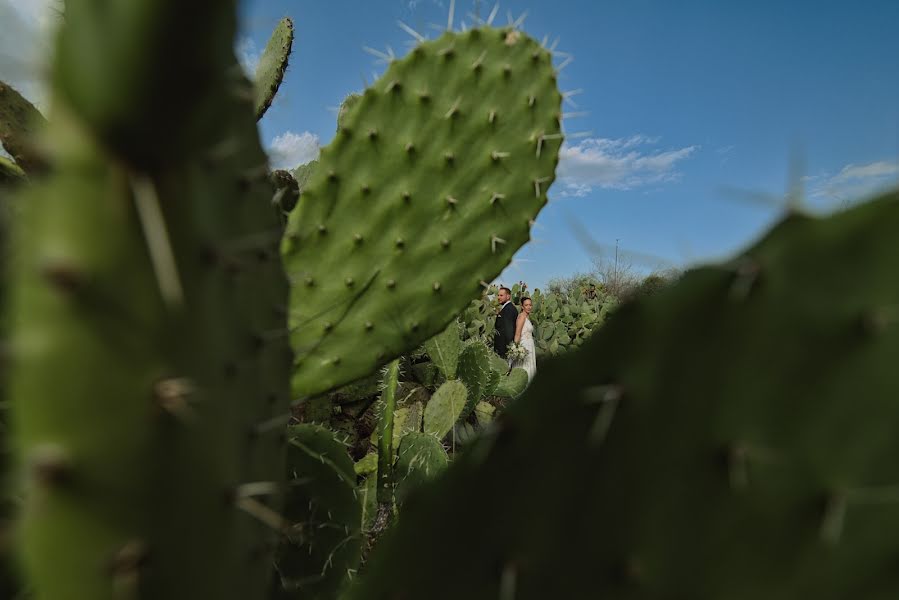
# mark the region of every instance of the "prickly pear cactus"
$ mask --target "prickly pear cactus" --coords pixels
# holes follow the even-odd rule
[[[397,505],[402,506],[410,494],[425,482],[433,479],[445,469],[448,463],[447,453],[437,438],[425,433],[407,433],[400,442],[395,470],[395,496]]]
[[[10,297],[13,358],[9,390],[16,444],[24,479],[21,551],[30,586],[38,599],[104,600],[138,598],[246,600],[259,597],[271,576],[271,550],[283,525],[278,498],[284,474],[282,429],[286,421],[292,356],[284,336],[287,287],[278,252],[279,226],[271,210],[267,161],[259,143],[253,111],[251,84],[244,79],[231,50],[236,22],[234,2],[116,1],[68,0],[53,73],[53,113],[48,126],[54,169],[47,181],[28,186],[20,200],[21,216],[15,220],[16,255]]]
[[[459,323],[454,320],[444,331],[425,342],[424,346],[432,362],[446,379],[452,379],[456,377],[456,373],[462,348]]]
[[[494,395],[507,398],[514,398],[522,394],[528,386],[528,379],[527,372],[523,369],[515,367],[506,375],[502,376],[493,392]]]
[[[481,398],[486,395],[492,381],[490,358],[491,351],[482,344],[476,342],[466,346],[459,358],[459,378],[465,385],[468,391],[468,400],[461,416],[463,419],[467,417]]]
[[[899,419],[896,407],[899,383],[894,361],[899,353],[899,282],[894,275],[899,261],[899,191],[825,220],[791,214],[763,240],[733,262],[689,272],[669,288],[621,308],[581,351],[545,363],[530,390],[494,423],[496,429],[455,461],[446,475],[406,506],[395,534],[374,555],[364,593],[365,599],[398,598],[671,598],[796,599],[893,598],[899,594],[899,576],[894,567],[899,551],[899,461]],[[444,577],[449,560],[465,578]],[[471,489],[487,502],[470,503]]]
[[[270,107],[284,78],[292,48],[294,36],[294,26],[291,19],[284,17],[273,31],[255,71],[255,107],[257,120],[262,118]]]
[[[347,584],[359,565],[361,558],[361,530],[362,508],[356,489],[356,474],[346,448],[336,440],[329,430],[320,426],[303,424],[291,428],[288,434],[288,487],[284,515],[291,524],[280,544],[275,563],[283,588],[297,598],[335,598],[340,589]]]
[[[439,440],[443,439],[461,415],[466,405],[468,396],[466,387],[460,380],[452,380],[441,385],[430,399],[424,410],[423,427],[424,433],[433,436]]]
[[[514,252],[529,239],[532,221],[546,202],[546,192],[553,180],[560,144],[561,99],[550,52],[517,30],[484,27],[461,33],[450,32],[415,47],[406,58],[392,62],[384,75],[348,109],[333,143],[323,149],[317,166],[291,216],[282,249],[293,286],[291,305],[292,342],[297,354],[293,387],[297,396],[313,395],[356,379],[436,334],[508,264]]]

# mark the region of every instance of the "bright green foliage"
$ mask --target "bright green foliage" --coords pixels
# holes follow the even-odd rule
[[[899,260],[899,191],[823,220],[791,213],[758,244],[733,262],[688,272],[678,282],[650,297],[623,306],[581,351],[545,363],[527,394],[506,411],[496,430],[455,461],[448,473],[408,505],[393,537],[374,555],[364,598],[497,599],[565,598],[646,599],[654,598],[889,599],[899,595],[895,558],[899,552],[899,504],[895,500],[899,473],[899,422],[896,418],[899,284],[894,274]],[[465,577],[445,578],[448,561]],[[470,503],[471,489],[487,502]],[[398,581],[397,568],[408,576]]]
[[[448,463],[448,458],[446,452],[438,439],[431,435],[424,433],[409,433],[402,438],[399,446],[395,472],[396,485],[395,490],[395,497],[398,506],[402,506],[411,492],[421,486],[421,484],[434,478],[445,469]]]
[[[480,339],[484,344],[492,345],[498,306],[495,296],[497,289],[494,285],[483,289],[480,296],[472,301],[462,314],[462,319],[465,339]]]
[[[48,133],[54,168],[48,179],[26,187],[20,197],[10,303],[14,358],[9,389],[17,456],[21,457],[24,481],[20,547],[29,581],[38,599],[109,600],[114,598],[246,600],[257,596],[271,577],[271,551],[277,537],[270,515],[280,511],[279,483],[284,479],[284,448],[278,434],[288,409],[291,352],[280,332],[284,331],[287,288],[278,253],[279,228],[269,205],[271,190],[252,110],[243,93],[252,91],[233,57],[234,3],[151,1],[105,2],[69,0],[52,80],[53,108]],[[273,482],[260,497],[257,482]],[[230,139],[227,153],[219,145]]]
[[[481,343],[475,342],[466,346],[459,357],[459,378],[465,385],[468,391],[468,398],[465,409],[461,416],[463,420],[473,410],[478,401],[486,395],[492,381],[490,356],[492,352]]]
[[[444,383],[434,394],[426,406],[424,411],[423,428],[425,433],[433,436],[439,440],[443,439],[459,418],[465,408],[468,396],[466,387],[461,381],[453,380]]]
[[[459,323],[453,320],[444,331],[426,341],[424,345],[429,357],[433,363],[446,379],[455,379],[462,348]]]
[[[546,202],[546,190],[553,181],[560,143],[560,100],[550,53],[529,37],[510,29],[484,28],[447,34],[416,47],[406,58],[392,62],[385,74],[349,109],[335,139],[322,153],[297,209],[292,212],[282,248],[293,287],[290,312],[293,345],[297,353],[293,390],[298,395],[313,395],[356,378],[437,334],[509,261],[514,252],[529,239],[531,222]]]
[[[573,289],[554,291],[545,294],[536,289],[531,297],[533,304],[531,319],[535,327],[534,337],[538,356],[554,356],[578,347],[601,326],[607,315],[617,304],[615,299],[598,288],[581,286]]]
[[[33,105],[11,86],[0,81],[0,143],[13,159],[21,171],[34,173],[40,170],[46,162],[35,149],[37,133],[47,125],[43,116]],[[4,184],[4,179],[15,173],[9,166],[8,161],[0,156],[0,185]]]
[[[284,17],[273,32],[260,59],[255,72],[255,107],[257,120],[261,119],[270,106],[283,80],[284,75],[287,69],[294,37],[294,26],[291,19]]]
[[[356,570],[361,559],[361,532],[362,506],[355,489],[356,477],[352,461],[343,445],[335,439],[329,430],[320,426],[303,424],[291,428],[288,435],[288,489],[284,514],[289,526],[278,549],[275,564],[285,590],[292,592],[296,598],[313,598],[330,599],[336,597],[338,590],[347,583],[348,571]]]
[[[515,367],[509,373],[501,378],[499,383],[494,391],[494,395],[502,397],[514,398],[522,394],[528,385],[527,373],[524,369]]]

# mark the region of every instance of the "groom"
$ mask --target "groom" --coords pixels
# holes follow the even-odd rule
[[[518,316],[518,312],[511,300],[511,289],[502,286],[498,291],[497,298],[501,306],[495,321],[494,342],[494,349],[500,357],[506,358],[508,346],[514,341],[516,322]]]

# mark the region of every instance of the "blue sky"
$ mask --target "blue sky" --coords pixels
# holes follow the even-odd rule
[[[569,224],[576,219],[609,257],[617,239],[636,269],[653,269],[652,255],[678,266],[725,257],[755,239],[780,213],[791,178],[804,187],[806,205],[819,210],[836,209],[879,187],[899,181],[899,1],[892,0],[859,2],[797,1],[722,2],[715,0],[511,0],[501,3],[497,21],[529,13],[523,29],[538,39],[547,36],[575,58],[561,73],[561,88],[583,90],[566,111],[589,113],[566,121],[566,132],[591,132],[589,137],[570,139],[560,168],[561,178],[550,190],[551,201],[538,218],[533,242],[521,250],[500,279],[542,285],[551,277],[590,269],[591,253]],[[266,141],[289,132],[311,132],[325,145],[334,132],[333,107],[383,68],[362,46],[405,53],[409,36],[397,26],[398,19],[431,36],[439,32],[429,25],[447,23],[449,1],[428,0],[248,0],[244,7],[244,33],[259,49],[280,15],[293,16],[298,30],[292,66],[276,106],[261,126]],[[477,7],[473,0],[456,0],[456,27]],[[480,14],[486,18],[495,3],[480,2]]]
[[[520,251],[501,281],[527,280],[534,288],[552,278],[590,269],[593,252],[570,226],[574,219],[610,258],[617,239],[624,258],[643,271],[668,265],[681,266],[724,258],[751,242],[781,214],[790,182],[803,186],[805,207],[819,211],[836,210],[879,188],[899,183],[899,2],[894,0],[834,1],[604,0],[508,0],[499,4],[498,23],[528,13],[523,29],[538,39],[559,40],[556,48],[574,56],[559,78],[563,90],[583,90],[566,110],[588,114],[565,120],[566,133],[585,132],[567,141],[549,203],[537,219],[532,242]],[[401,20],[430,37],[439,33],[431,24],[446,25],[450,0],[244,0],[238,54],[252,65],[280,16],[289,15],[295,20],[297,36],[290,70],[275,104],[261,124],[263,139],[278,166],[293,166],[314,156],[317,145],[328,144],[335,130],[335,108],[347,93],[358,91],[384,69],[363,46],[405,54],[410,38],[396,23]],[[42,31],[48,0],[0,0],[0,77],[17,82],[40,101],[40,88],[27,80],[31,72],[8,58],[23,55],[22,41],[6,33],[10,15]],[[485,18],[495,6],[493,1],[456,0],[455,26],[477,9]]]

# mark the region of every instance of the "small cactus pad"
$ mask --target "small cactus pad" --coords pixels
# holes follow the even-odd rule
[[[423,425],[423,429],[425,433],[433,436],[441,441],[451,429],[465,408],[468,394],[465,385],[460,381],[454,380],[443,383],[430,399],[425,407]]]
[[[621,307],[580,350],[546,362],[528,392],[494,423],[495,429],[456,460],[446,474],[406,505],[395,533],[372,557],[364,598],[496,599],[595,598],[622,600],[667,598],[796,599],[896,598],[899,594],[899,496],[899,429],[897,357],[899,353],[899,244],[899,191],[822,220],[792,213],[736,261],[692,271],[658,293]],[[449,562],[462,578],[445,577]]]
[[[493,422],[496,410],[495,406],[486,401],[482,401],[477,403],[475,410],[476,418],[479,426],[484,427]]]
[[[353,464],[344,445],[337,441],[328,429],[315,425],[303,424],[291,428],[288,437],[288,490],[284,515],[289,523],[286,534],[278,550],[275,563],[284,588],[298,593],[298,597],[330,599],[337,596],[337,592],[348,580],[348,571],[356,570],[361,559],[361,534],[362,510],[356,487],[356,475]]]
[[[395,487],[395,498],[398,505],[402,505],[412,491],[418,488],[421,484],[434,478],[445,469],[448,463],[447,454],[440,442],[434,436],[423,433],[409,433],[402,438],[399,445],[397,460],[394,471]]]
[[[459,356],[462,349],[460,326],[458,321],[452,321],[444,331],[426,341],[424,345],[429,357],[447,380],[455,378],[459,360]]]
[[[459,359],[459,378],[465,384],[468,391],[468,401],[462,415],[464,420],[481,398],[485,396],[491,382],[490,351],[485,345],[476,342],[465,347]]]
[[[291,19],[285,17],[278,24],[269,40],[256,68],[254,82],[256,92],[255,107],[257,120],[262,118],[270,106],[283,80],[288,64],[294,38],[294,26]]]
[[[522,394],[528,386],[528,378],[527,373],[524,369],[515,367],[509,374],[501,377],[498,384],[493,393],[494,395],[509,398],[514,398]]]
[[[359,377],[439,333],[510,261],[516,250],[529,240],[532,221],[546,202],[546,191],[554,179],[561,138],[561,99],[550,52],[525,35],[513,29],[480,28],[460,33],[448,32],[413,49],[405,59],[392,61],[385,74],[348,109],[333,142],[322,150],[319,163],[290,218],[282,248],[288,275],[292,279],[291,340],[297,355],[293,387],[296,396],[317,394]]]
[[[0,143],[23,171],[28,172],[34,172],[40,169],[44,162],[35,149],[36,133],[46,125],[45,119],[35,107],[17,91],[9,85],[0,81]],[[3,166],[0,164],[0,183],[2,183],[2,176]]]

